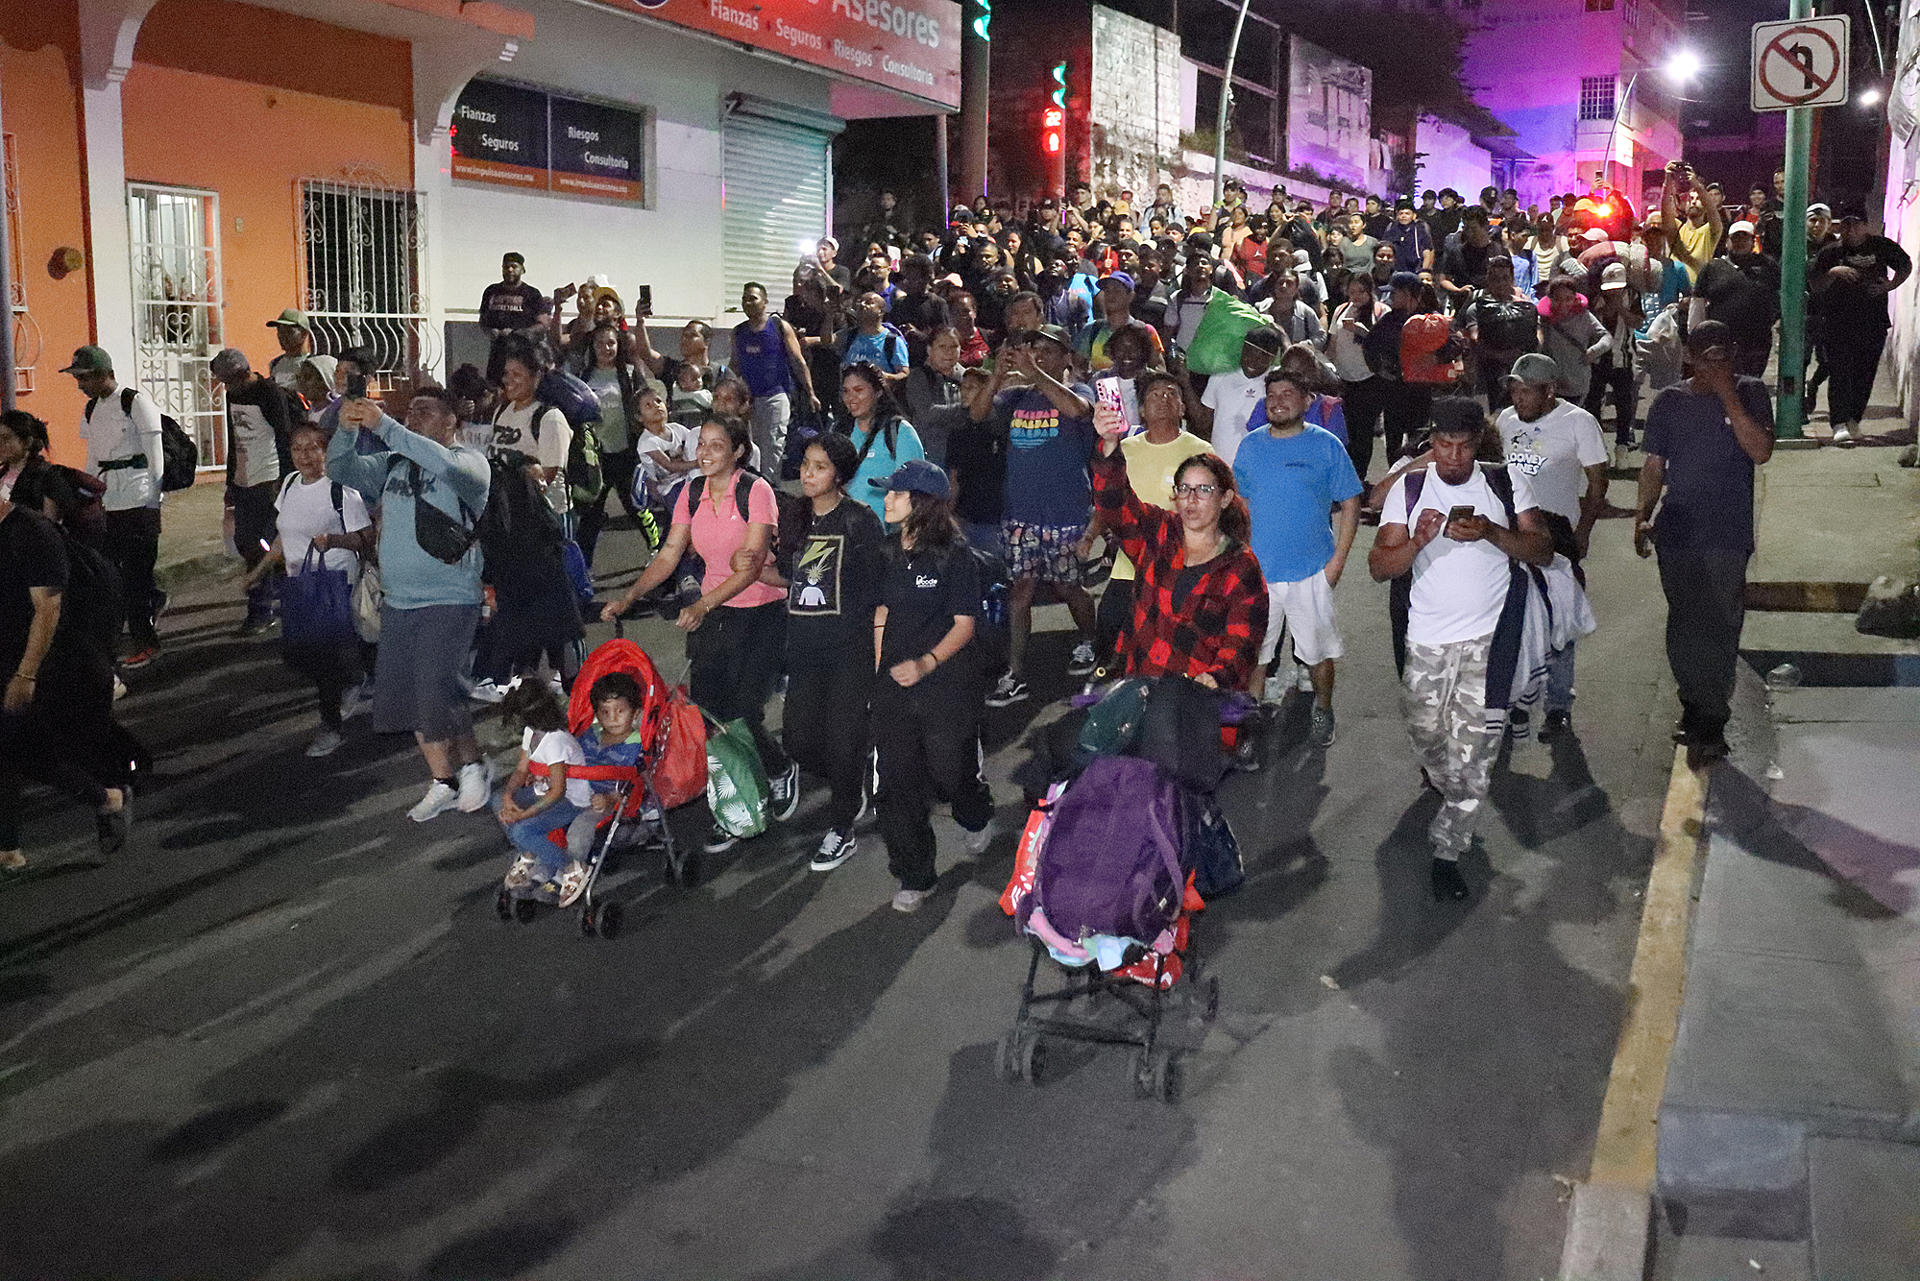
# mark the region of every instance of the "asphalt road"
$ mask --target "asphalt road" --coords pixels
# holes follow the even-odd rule
[[[623,873],[628,929],[614,942],[582,939],[570,916],[503,926],[492,909],[505,846],[491,819],[454,813],[417,827],[402,816],[426,781],[410,743],[370,738],[362,721],[331,760],[305,760],[312,702],[267,642],[231,639],[240,612],[229,587],[184,595],[167,622],[168,652],[120,708],[159,757],[128,851],[92,868],[87,816],[37,793],[27,835],[35,870],[0,887],[0,1278],[545,1278],[736,1278],[771,1281],[1188,1277],[1530,1280],[1555,1271],[1565,1217],[1558,1176],[1582,1176],[1614,1042],[1668,763],[1671,706],[1657,581],[1617,520],[1602,525],[1590,570],[1602,630],[1582,645],[1577,745],[1520,744],[1499,770],[1467,905],[1436,906],[1426,894],[1425,801],[1396,709],[1383,587],[1366,580],[1363,542],[1339,594],[1350,654],[1340,669],[1338,744],[1311,752],[1298,714],[1266,773],[1231,778],[1223,794],[1249,862],[1249,884],[1200,915],[1196,937],[1224,986],[1220,1021],[1194,1033],[1184,1098],[1174,1106],[1133,1100],[1123,1051],[1061,1056],[1039,1089],[995,1079],[994,1044],[1013,1014],[1028,952],[994,903],[1008,873],[1028,731],[1058,708],[1037,702],[990,715],[1003,836],[983,860],[968,860],[943,819],[940,891],[914,916],[895,914],[877,834],[832,875],[807,872],[822,795],[811,790],[794,825],[710,860],[707,884],[669,890],[651,862]],[[680,641],[655,625],[640,639],[676,671]],[[1039,670],[1065,663],[1065,634],[1036,641]]]

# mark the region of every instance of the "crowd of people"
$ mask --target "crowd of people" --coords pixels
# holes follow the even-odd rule
[[[506,701],[550,783],[515,774],[497,806],[525,860],[515,870],[578,891],[578,831],[563,865],[538,840],[594,811],[591,789],[569,782],[552,696],[574,680],[587,621],[656,612],[685,632],[692,699],[719,720],[745,722],[768,779],[772,818],[792,821],[809,774],[828,789],[814,869],[844,864],[872,807],[905,912],[935,887],[934,805],[945,801],[974,853],[996,836],[979,741],[983,715],[1060,686],[1030,645],[1036,604],[1065,604],[1074,632],[1064,674],[1071,682],[1150,677],[1275,707],[1295,690],[1308,701],[1311,750],[1336,742],[1335,669],[1345,650],[1335,597],[1361,524],[1377,524],[1367,568],[1390,588],[1403,708],[1424,779],[1442,798],[1431,832],[1435,896],[1465,897],[1460,870],[1503,734],[1570,734],[1586,558],[1614,468],[1643,453],[1634,540],[1659,555],[1684,740],[1704,758],[1723,752],[1746,559],[1752,548],[1752,473],[1774,438],[1764,375],[1777,316],[1782,227],[1773,193],[1757,192],[1731,223],[1719,189],[1676,162],[1645,218],[1607,191],[1522,209],[1513,190],[1306,202],[1279,190],[1261,214],[1234,183],[1220,209],[1184,217],[1168,184],[1137,209],[1133,192],[953,206],[942,227],[903,231],[891,193],[851,246],[826,236],[798,264],[777,309],[765,283],[747,283],[723,357],[699,319],[656,348],[644,288],[628,303],[604,276],[543,292],[511,253],[477,307],[489,354],[388,411],[370,390],[367,352],[318,353],[299,310],[271,321],[280,350],[264,375],[232,347],[211,361],[227,404],[226,484],[235,549],[246,565],[244,636],[272,628],[275,579],[333,570],[367,601],[355,637],[286,645],[321,701],[313,757],[339,749],[346,719],[368,709],[375,731],[414,734],[431,780],[411,819],[488,808],[497,783],[474,735],[473,705]],[[4,723],[10,745],[59,739],[48,720],[84,702],[102,726],[56,783],[97,808],[104,844],[124,840],[125,775],[109,762],[113,652],[132,671],[157,654],[160,414],[146,393],[117,385],[106,353],[87,347],[69,367],[86,399],[86,466],[49,468],[44,423],[18,414],[0,432],[0,654],[13,668]],[[1806,223],[1814,351],[1840,445],[1857,433],[1908,257],[1852,207],[1811,206]],[[119,581],[118,627],[80,663],[55,633],[67,571],[51,528],[98,551]],[[593,577],[611,499],[643,531],[649,560],[630,587],[596,601]],[[0,858],[18,864],[18,765],[0,768]],[[1225,323],[1238,353],[1209,375],[1188,365]],[[1233,762],[1259,768],[1257,733]],[[708,850],[735,843],[716,822]],[[784,693],[777,735],[765,712]]]

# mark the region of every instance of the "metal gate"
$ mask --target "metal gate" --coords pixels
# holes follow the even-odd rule
[[[724,310],[737,311],[742,286],[751,280],[764,284],[770,296],[784,298],[799,261],[830,228],[832,139],[840,121],[736,98],[723,125],[723,178],[722,197]]]
[[[224,409],[214,390],[208,362],[222,344],[218,195],[211,192],[145,185],[128,185],[137,367],[130,382],[148,392],[198,443],[203,471],[224,467],[226,440]]]
[[[301,262],[305,304],[316,353],[332,353],[362,347],[373,355],[378,390],[404,389],[430,376],[439,359],[438,343],[429,322],[424,279],[422,193],[368,181],[309,180],[302,183]]]

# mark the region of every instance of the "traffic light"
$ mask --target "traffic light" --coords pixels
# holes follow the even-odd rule
[[[990,28],[992,13],[991,0],[976,0],[979,11],[972,21],[972,29],[979,40],[985,42],[990,40]]]
[[[1058,196],[1065,197],[1065,154],[1064,135],[1067,63],[1061,61],[1052,68],[1053,87],[1042,116],[1042,151],[1046,164],[1048,189]]]

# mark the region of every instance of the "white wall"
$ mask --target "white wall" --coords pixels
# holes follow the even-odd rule
[[[649,111],[646,199],[643,206],[597,202],[451,180],[447,140],[435,140],[435,164],[419,173],[430,202],[442,203],[435,301],[449,320],[473,320],[482,290],[497,279],[500,257],[510,249],[526,255],[528,281],[545,290],[603,272],[629,303],[636,284],[652,285],[655,314],[662,318],[719,318],[729,302],[721,297],[721,109],[726,94],[736,91],[825,113],[829,106],[830,79],[668,29],[560,0],[525,0],[536,19],[536,38],[523,43],[513,61],[487,70],[486,75]]]
[[[1481,190],[1492,183],[1491,154],[1474,143],[1466,128],[1432,116],[1422,114],[1416,123],[1415,150],[1419,155],[1416,191],[1454,188],[1469,204],[1477,199]]]
[[[1088,113],[1096,129],[1092,179],[1096,191],[1105,196],[1109,189],[1131,187],[1147,204],[1157,183],[1170,179],[1168,171],[1178,154],[1183,94],[1180,40],[1176,33],[1097,5],[1092,11],[1092,72]]]

